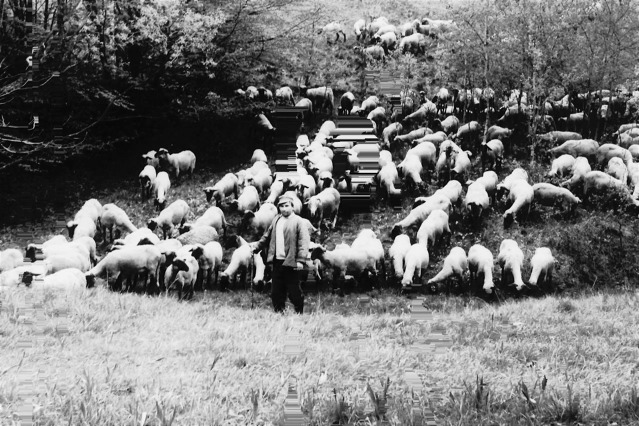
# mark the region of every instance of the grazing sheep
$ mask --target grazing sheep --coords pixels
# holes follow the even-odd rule
[[[390,162],[383,166],[379,171],[375,178],[378,188],[384,190],[387,197],[396,196],[401,195],[401,190],[396,188],[394,183],[398,178],[398,172],[396,167],[394,163]]]
[[[67,223],[67,229],[69,233],[69,238],[74,239],[84,237],[94,238],[97,231],[96,223],[88,216],[83,216],[75,220]]]
[[[192,254],[195,259],[197,259],[199,266],[199,272],[195,286],[197,290],[201,288],[210,289],[211,287],[211,276],[214,271],[215,275],[214,285],[217,285],[219,276],[219,269],[221,265],[223,256],[223,249],[219,242],[215,241],[204,244],[196,244]]]
[[[10,248],[0,251],[0,272],[8,271],[22,264],[24,260],[24,258],[20,250]]]
[[[550,149],[549,151],[554,158],[558,157],[564,154],[569,154],[575,157],[581,156],[593,159],[594,160],[597,156],[599,145],[597,141],[590,139],[582,139],[580,140],[570,140],[557,147]]]
[[[338,280],[345,280],[346,273],[353,274],[360,276],[367,272],[375,270],[375,262],[367,253],[362,250],[358,250],[345,246],[329,251],[323,246],[318,246],[311,251],[311,261],[319,260],[324,267],[332,270],[333,285],[333,289],[336,289]]]
[[[483,183],[476,181],[471,184],[468,188],[465,199],[465,209],[470,216],[470,220],[477,226],[481,220],[483,212],[487,210],[490,202],[489,195]]]
[[[221,204],[224,199],[234,193],[236,199],[238,198],[239,188],[239,181],[237,176],[233,173],[227,173],[223,178],[214,185],[210,187],[206,187],[204,191],[206,195],[207,202],[209,202],[213,199],[215,204]]]
[[[4,272],[0,273],[0,289],[3,287],[16,287],[22,283],[24,274],[30,273],[34,275],[41,275],[45,273],[41,265],[23,265]]]
[[[245,186],[253,186],[257,189],[259,194],[262,194],[268,191],[273,181],[273,178],[270,169],[261,169],[255,173],[248,173],[245,178]]]
[[[622,159],[618,157],[614,157],[609,160],[607,165],[606,172],[624,184],[628,182],[628,169],[626,165]]]
[[[550,172],[546,175],[550,177],[557,176],[562,177],[566,175],[571,171],[576,159],[571,154],[565,154],[553,160]]]
[[[74,218],[75,221],[79,220],[82,216],[89,217],[94,223],[98,224],[102,211],[102,205],[98,200],[93,198],[86,201],[80,209],[76,214]]]
[[[502,142],[498,139],[494,139],[487,142],[481,142],[481,154],[482,170],[483,172],[486,168],[491,169],[495,168],[498,172],[501,170],[504,153],[504,147]]]
[[[102,232],[103,238],[106,242],[106,231],[108,228],[110,235],[110,241],[113,242],[113,228],[115,227],[120,231],[134,232],[137,228],[131,222],[126,212],[116,205],[111,203],[103,206],[101,218]]]
[[[473,154],[469,151],[460,151],[454,159],[454,167],[450,171],[452,179],[457,179],[461,182],[465,182],[468,173],[472,165],[470,158]]]
[[[430,142],[436,145],[440,145],[446,141],[448,137],[444,132],[440,131],[430,134],[426,134],[426,135],[418,139],[413,140],[411,143],[412,146],[414,146],[424,142]]]
[[[241,274],[241,280],[245,285],[247,284],[246,275],[249,271],[250,263],[253,257],[252,247],[242,238],[238,236],[236,238],[237,247],[232,254],[230,262],[226,269],[220,274],[220,290],[223,291],[227,290],[230,283],[233,282],[237,282],[236,277],[239,271]]]
[[[284,86],[276,89],[275,94],[276,103],[279,105],[289,105],[294,106],[295,104],[294,97],[292,89],[288,86]]]
[[[382,272],[382,276],[386,277],[385,262],[385,254],[382,242],[378,239],[376,234],[371,229],[363,229],[358,234],[356,238],[351,244],[351,248],[355,250],[363,250],[369,257],[369,258],[375,261],[375,265],[380,264]],[[376,265],[373,271],[376,276],[377,274],[377,268]]]
[[[581,203],[580,199],[567,189],[547,183],[538,183],[533,185],[534,197],[534,201],[539,204],[549,206],[564,205],[564,203],[568,205],[570,210],[573,211],[577,205]]]
[[[396,136],[400,134],[403,130],[403,126],[399,123],[395,122],[397,123],[392,123],[385,127],[382,132],[382,140],[383,138],[382,148],[388,149],[392,141],[396,140]]]
[[[291,179],[285,178],[281,180],[275,180],[271,186],[270,189],[269,195],[265,202],[266,203],[274,204],[275,202],[283,193],[288,191],[291,186]]]
[[[462,200],[463,188],[461,183],[457,180],[453,180],[448,182],[444,187],[437,190],[432,195],[440,194],[448,197],[454,207],[456,205],[459,206]],[[426,197],[416,197],[414,205],[413,203],[413,208],[417,206],[418,200],[420,203],[424,201]]]
[[[455,133],[458,131],[460,123],[459,119],[455,115],[451,115],[447,117],[443,121],[435,120],[435,124],[438,124],[438,126],[444,133],[448,134]]]
[[[171,185],[170,179],[168,173],[164,172],[159,172],[156,177],[154,185],[154,192],[155,196],[154,205],[157,211],[163,210],[166,206],[166,198]]]
[[[579,133],[574,132],[558,131],[552,131],[547,133],[538,135],[537,136],[539,142],[543,142],[550,143],[554,145],[558,144],[558,143],[562,144],[568,141],[573,140],[582,140],[583,136]]]
[[[421,127],[408,133],[404,135],[396,135],[392,142],[397,143],[410,143],[427,135],[434,134],[432,130],[426,127]]]
[[[382,167],[386,166],[388,164],[393,163],[392,155],[390,151],[386,150],[380,150],[379,153],[378,166]]]
[[[298,184],[297,189],[298,197],[302,203],[306,203],[310,198],[316,194],[317,185],[313,177],[309,175],[304,175],[306,176],[301,176]]]
[[[318,194],[310,198],[308,202],[308,209],[311,222],[317,223],[318,233],[321,234],[321,226],[323,218],[329,218],[332,222],[332,229],[336,226],[337,217],[340,203],[340,193],[334,188],[325,188]]]
[[[529,280],[528,281],[529,285],[542,285],[540,284],[550,285],[552,281],[552,276],[554,268],[555,260],[550,249],[546,247],[539,247],[541,248],[536,248],[535,253],[531,260],[532,272]]]
[[[431,212],[437,209],[440,209],[448,213],[450,212],[451,202],[449,198],[444,195],[439,194],[428,197],[424,202],[424,203],[412,209],[406,218],[395,224],[394,225],[391,232],[391,236],[394,237],[398,235],[408,228],[414,226],[419,227],[424,220],[429,216]]]
[[[438,209],[432,211],[430,215],[423,221],[417,233],[417,240],[419,244],[423,244],[427,249],[434,246],[442,235],[451,233],[449,225],[449,215],[442,210]]]
[[[522,168],[516,168],[496,187],[497,191],[497,198],[501,199],[504,194],[508,194],[512,186],[516,181],[521,180],[528,181],[528,173]]]
[[[338,114],[341,115],[350,115],[350,114],[355,102],[355,96],[350,92],[345,92],[340,99],[340,104],[338,108]]]
[[[177,179],[180,174],[187,174],[192,175],[196,162],[196,156],[192,151],[188,150],[173,154],[169,154],[165,148],[160,148],[156,155],[159,160],[160,169],[169,173],[174,174]]]
[[[406,156],[402,162],[397,167],[398,172],[404,177],[407,186],[411,186],[413,188],[421,190],[425,189],[425,184],[421,177],[421,173],[423,172],[423,166],[420,159],[417,155],[411,154]]]
[[[404,273],[404,262],[406,254],[409,250],[411,248],[411,244],[409,236],[405,234],[398,234],[395,238],[393,243],[389,250],[389,256],[391,257],[394,270],[395,276],[397,280],[401,280]]]
[[[65,252],[57,254],[53,254],[44,259],[44,270],[46,275],[54,273],[64,269],[71,268],[78,269],[83,272],[87,271],[92,267],[86,253],[82,253],[74,250],[70,250]]]
[[[125,247],[121,249],[107,253],[103,259],[94,267],[85,274],[87,282],[87,287],[92,288],[95,284],[95,277],[99,277],[106,276],[107,280],[115,278],[115,285],[111,287],[120,289],[124,279],[141,272],[143,272],[150,275],[150,282],[154,287],[157,283],[156,278],[162,256],[158,248],[152,245],[143,245],[137,246]]]
[[[139,180],[141,192],[141,198],[143,199],[151,197],[153,190],[157,174],[155,168],[150,165],[146,165],[139,175]]]
[[[256,212],[250,211],[245,212],[240,225],[240,233],[242,235],[250,229],[254,229],[256,233],[263,233],[269,226],[279,211],[273,203],[264,202]]]
[[[475,244],[470,249],[468,253],[468,263],[470,274],[471,285],[475,286],[475,287],[483,281],[483,290],[488,294],[492,294],[494,286],[493,279],[493,265],[494,259],[492,253],[485,247],[479,244]]]
[[[151,244],[156,245],[160,243],[160,239],[151,229],[147,228],[140,228],[135,231],[129,234],[123,239],[119,239],[114,241],[112,249],[119,249],[126,245],[131,246],[140,245],[142,240],[146,240],[147,244]]]
[[[180,230],[188,231],[194,227],[203,226],[209,226],[214,227],[219,234],[226,233],[227,224],[224,213],[219,207],[215,206],[211,206],[193,223],[185,223]]]
[[[628,169],[630,184],[633,188],[632,198],[636,201],[639,197],[639,163],[633,163],[629,165]]]
[[[93,238],[87,236],[81,237],[70,242],[63,241],[58,244],[52,244],[42,247],[42,253],[45,259],[50,256],[64,254],[71,252],[76,252],[82,254],[92,265],[96,263],[96,244]],[[27,248],[26,255],[32,262],[36,262],[36,245],[30,244]]]
[[[534,191],[531,185],[527,181],[520,179],[513,183],[510,189],[509,198],[512,203],[511,207],[505,211],[503,215],[504,221],[504,227],[510,226],[515,220],[516,215],[521,211],[526,213],[526,217],[529,214],[532,203],[534,199]]]
[[[34,281],[33,278],[38,275],[25,270],[22,280],[25,284],[35,291],[40,291],[45,289],[70,291],[77,290],[82,290],[87,288],[87,283],[85,273],[79,269],[71,268],[66,268],[49,275],[43,277],[42,281]]]
[[[631,203],[639,207],[639,201],[632,198],[632,197],[626,184],[603,172],[597,171],[590,171],[584,177],[584,187],[583,191],[585,199],[593,191],[597,191],[606,193],[610,193],[612,191],[618,191],[629,198]]]
[[[457,277],[460,285],[462,283],[463,275],[469,268],[467,255],[462,247],[453,247],[449,254],[445,259],[441,271],[427,282],[430,284],[435,284],[448,279],[453,276]]]
[[[572,167],[572,174],[571,178],[559,184],[564,187],[571,187],[583,181],[584,177],[591,171],[591,167],[589,162],[586,157],[577,157]]]
[[[68,240],[62,235],[56,235],[43,243],[39,244],[30,243],[26,246],[25,253],[26,257],[31,259],[32,262],[35,262],[36,251],[38,250],[43,251],[48,248],[56,245],[63,244],[67,244]]]
[[[602,144],[597,150],[596,154],[597,160],[597,164],[602,167],[607,164],[610,159],[617,157],[623,160],[623,162],[626,164],[633,162],[631,153],[626,149],[614,144]]]
[[[497,190],[497,186],[498,178],[497,174],[493,171],[485,171],[482,176],[475,181],[484,185],[485,189],[490,197],[491,199],[491,203],[494,204]],[[471,184],[474,182],[469,182],[467,183]]]
[[[250,162],[253,164],[258,161],[261,161],[266,163],[268,162],[267,157],[265,153],[262,149],[255,149],[253,152]]]
[[[219,238],[217,231],[214,227],[203,225],[194,227],[188,231],[176,237],[176,239],[182,243],[182,245],[187,245],[200,244],[204,245],[208,243],[213,241],[217,241]]]
[[[157,228],[162,229],[163,237],[165,239],[170,236],[173,230],[176,225],[182,225],[186,222],[187,216],[190,211],[190,206],[183,200],[176,200],[163,210],[160,213],[157,217],[149,219],[146,226],[153,231]]]
[[[405,158],[410,155],[414,155],[418,157],[424,167],[430,167],[431,171],[435,166],[437,149],[432,142],[422,142],[417,144],[407,151],[405,155]]]
[[[460,145],[465,142],[467,143],[466,146],[475,147],[481,131],[481,125],[476,121],[472,121],[458,128],[456,135],[453,138],[454,141],[460,141]]]
[[[258,209],[260,205],[260,199],[258,191],[254,186],[245,186],[238,198],[230,203],[234,208],[242,212],[249,211],[254,211]]]
[[[409,287],[414,281],[415,276],[421,281],[422,271],[427,270],[429,263],[429,255],[428,250],[425,245],[418,243],[412,245],[405,256],[405,268],[401,283],[403,287]]]
[[[517,243],[517,242],[511,239],[504,239],[500,246],[500,251],[497,259],[502,271],[501,272],[501,286],[504,287],[508,284],[510,284],[510,278],[512,278],[512,283],[519,292],[524,286],[521,271],[524,259],[524,255]]]
[[[486,139],[488,141],[497,139],[502,141],[511,137],[514,130],[494,125],[487,129],[486,135]]]

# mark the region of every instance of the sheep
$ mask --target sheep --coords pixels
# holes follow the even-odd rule
[[[143,154],[142,157],[146,160],[146,164],[149,165],[153,166],[155,170],[159,169],[159,160],[156,155],[158,153],[154,150],[150,150],[147,154]]]
[[[438,194],[444,195],[450,199],[452,205],[460,205],[462,200],[463,188],[461,183],[457,180],[453,180],[448,182],[444,187],[439,189],[435,191],[433,195]],[[413,209],[416,206],[419,199],[420,204],[426,197],[417,197],[413,205]]]
[[[174,174],[177,179],[180,174],[187,174],[192,175],[196,162],[196,156],[192,151],[188,150],[173,154],[169,154],[165,148],[160,148],[156,155],[159,160],[160,168],[164,171]]]
[[[380,150],[379,153],[378,166],[379,164],[380,168],[385,166],[390,163],[393,163],[392,156],[391,152],[387,150]]]
[[[274,204],[277,199],[285,192],[288,191],[291,184],[291,179],[285,178],[281,180],[275,180],[271,186],[270,189],[269,195],[265,202],[266,203]]]
[[[440,237],[444,234],[450,235],[451,231],[449,225],[449,215],[442,210],[438,209],[432,211],[430,215],[424,220],[420,226],[416,236],[418,243],[423,244],[427,249],[434,246]]]
[[[628,168],[629,179],[630,183],[633,188],[632,199],[637,200],[639,197],[639,163],[631,163]]]
[[[385,109],[386,108],[379,106],[374,109],[370,111],[366,118],[372,121],[374,125],[374,129],[376,134],[381,134],[383,129],[382,126],[387,121]]]
[[[460,180],[460,182],[464,182],[467,174],[470,169],[472,164],[470,158],[473,154],[469,151],[462,151],[458,153],[454,160],[454,166],[451,170],[451,178],[455,179],[456,178]]]
[[[346,273],[355,274],[360,276],[367,272],[375,270],[375,260],[368,256],[366,252],[348,247],[341,247],[331,251],[322,246],[318,246],[311,251],[311,261],[318,260],[326,268],[332,269],[333,289],[336,289],[338,280],[344,280]]]
[[[104,205],[102,210],[101,221],[103,239],[106,241],[106,230],[108,229],[110,233],[110,239],[113,243],[113,227],[115,226],[118,230],[132,232],[138,229],[131,222],[126,212],[116,205],[111,203]]]
[[[253,256],[251,245],[242,238],[238,236],[236,238],[237,247],[232,254],[230,262],[226,269],[220,274],[220,291],[226,291],[231,281],[235,282],[237,273],[241,271],[241,280],[246,286],[246,275],[249,271],[250,262]]]
[[[584,190],[583,188],[584,197],[587,197],[592,190],[599,191],[618,191],[627,196],[635,206],[639,206],[639,201],[633,199],[626,184],[603,172],[597,171],[589,171],[584,177]]]
[[[496,125],[492,125],[486,132],[486,139],[488,141],[497,139],[502,141],[511,137],[514,131],[515,130],[502,127]]]
[[[469,213],[471,221],[478,225],[483,213],[488,207],[490,202],[488,192],[487,193],[484,183],[475,181],[468,188],[465,199],[465,210]]]
[[[511,189],[512,185],[518,180],[528,181],[528,173],[522,168],[516,168],[500,183],[496,186],[497,194],[497,198],[501,199],[503,195],[508,193]]]
[[[71,242],[61,241],[60,243],[43,245],[42,249],[42,253],[45,259],[54,255],[63,255],[70,252],[79,253],[92,265],[96,263],[96,244],[93,238],[85,236]],[[30,259],[32,263],[36,261],[36,253],[37,245],[29,244],[26,251],[26,257]]]
[[[67,223],[67,229],[69,233],[69,238],[74,239],[84,237],[94,238],[97,231],[96,223],[88,216],[83,216],[75,220]]]
[[[107,279],[112,278],[116,279],[115,285],[110,288],[120,289],[123,279],[140,272],[144,272],[150,275],[150,282],[152,286],[157,284],[156,278],[162,256],[158,248],[152,245],[142,245],[138,246],[125,247],[121,249],[107,253],[99,263],[85,274],[87,282],[87,287],[92,288],[95,284],[95,278],[105,276]]]
[[[552,281],[552,276],[554,268],[555,260],[550,249],[546,247],[539,247],[541,248],[536,248],[535,253],[531,260],[532,272],[527,284],[532,285],[542,285],[540,284],[550,285]]]
[[[571,178],[559,184],[562,187],[571,187],[575,185],[580,182],[582,182],[587,173],[591,172],[591,167],[589,162],[586,157],[577,157],[573,165],[572,170],[572,174]]]
[[[265,152],[261,149],[255,149],[253,152],[250,162],[253,164],[257,162],[257,161],[268,162]]]
[[[628,179],[628,169],[621,158],[617,157],[614,157],[609,160],[607,165],[606,172],[623,183],[627,183]]]
[[[429,285],[438,283],[448,279],[453,276],[457,277],[460,285],[463,279],[463,274],[469,269],[468,260],[466,253],[462,247],[453,247],[444,261],[441,271],[432,278],[427,281]]]
[[[257,189],[259,194],[262,194],[268,191],[273,181],[273,178],[270,169],[261,169],[255,173],[248,173],[245,178],[245,186],[253,186]]]
[[[183,200],[176,200],[163,210],[160,213],[157,217],[149,219],[147,222],[147,227],[153,231],[159,227],[163,234],[163,238],[167,240],[167,236],[170,236],[173,230],[176,225],[182,225],[186,222],[187,216],[190,211],[190,206]]]
[[[62,235],[56,235],[43,243],[39,244],[30,243],[26,246],[25,251],[26,258],[30,258],[32,262],[36,262],[36,254],[37,250],[42,251],[49,247],[62,244],[67,244],[68,240]]]
[[[524,255],[517,242],[511,239],[504,239],[501,244],[497,260],[501,268],[501,283],[502,287],[505,287],[511,276],[512,278],[512,283],[519,292],[525,285],[522,279],[521,269],[524,261]]]
[[[34,281],[33,278],[39,275],[26,270],[23,274],[22,282],[35,291],[48,289],[53,290],[63,290],[68,291],[86,289],[87,285],[85,274],[80,270],[73,268],[67,268],[46,276],[45,275],[41,281]]]
[[[182,228],[188,231],[194,227],[203,226],[210,226],[214,227],[219,234],[226,233],[227,224],[224,213],[219,207],[215,206],[211,206],[193,223],[185,223]]]
[[[443,121],[439,121],[437,118],[434,122],[444,133],[449,134],[453,132],[457,132],[459,128],[460,122],[458,118],[455,115],[451,115],[447,117]]]
[[[552,206],[559,205],[563,206],[565,202],[571,211],[575,209],[577,205],[581,203],[580,199],[567,189],[553,185],[549,183],[538,183],[533,185],[534,197],[534,201],[539,204]]]
[[[174,288],[177,288],[178,294],[178,300],[182,300],[182,292],[185,291],[185,298],[190,299],[192,298],[199,272],[199,262],[190,254],[185,254],[185,255],[177,257],[173,260],[171,269],[167,275],[165,275],[165,285],[167,296],[169,291]]]
[[[392,142],[397,143],[409,143],[418,139],[422,138],[427,135],[434,133],[432,130],[426,127],[421,127],[408,133],[404,135],[396,135],[392,141]]]
[[[0,290],[3,287],[16,287],[23,282],[23,278],[25,274],[41,275],[45,272],[42,265],[23,265],[4,272],[0,273]]]
[[[426,135],[418,139],[413,140],[411,143],[412,146],[414,146],[424,142],[430,142],[437,145],[440,145],[449,138],[443,131],[439,131],[431,134],[426,134]]]
[[[491,203],[494,204],[497,190],[497,186],[498,178],[497,174],[493,171],[485,171],[482,176],[475,181],[480,183],[484,185],[486,191],[491,199]],[[468,183],[470,184],[474,183],[469,181]]]
[[[112,249],[118,249],[124,246],[128,245],[130,246],[139,245],[142,240],[147,240],[147,244],[153,244],[155,245],[160,243],[160,239],[151,229],[147,228],[140,228],[135,231],[129,234],[123,239],[119,239],[114,241]]]
[[[310,146],[310,141],[308,135],[304,134],[300,134],[302,135],[299,135],[296,141],[296,146],[297,150],[300,150],[305,149]]]
[[[394,163],[390,162],[381,168],[375,178],[378,188],[384,190],[387,197],[395,196],[399,196],[401,194],[401,190],[395,187],[394,183],[398,178],[398,174],[397,169]]]
[[[598,148],[596,153],[597,163],[600,166],[602,166],[608,162],[612,158],[617,157],[622,159],[625,164],[628,164],[633,161],[631,153],[626,149],[614,144],[603,144]]]
[[[541,142],[551,143],[551,144],[555,145],[559,143],[562,144],[568,141],[573,140],[582,140],[583,136],[579,133],[574,132],[558,131],[552,131],[547,133],[538,135],[537,136],[538,141]]]
[[[155,193],[154,205],[158,212],[162,210],[166,207],[166,198],[171,185],[170,179],[168,173],[164,172],[159,172],[156,177],[154,184],[154,195]]]
[[[639,145],[632,145],[627,148],[630,153],[631,153],[633,160],[639,160]]]
[[[619,135],[618,142],[619,146],[629,149],[631,146],[639,144],[639,137],[634,136],[626,133]]]
[[[74,250],[70,250],[56,254],[52,254],[43,260],[45,275],[51,274],[67,268],[76,268],[83,272],[88,271],[91,267],[87,254]]]
[[[394,224],[391,232],[391,236],[394,237],[402,232],[406,229],[414,226],[419,227],[433,210],[440,209],[448,213],[450,212],[451,202],[447,196],[441,194],[437,194],[427,198],[424,203],[412,209],[406,218]]]
[[[236,200],[238,198],[239,186],[239,181],[237,176],[233,173],[226,173],[223,178],[214,185],[204,189],[206,196],[207,202],[214,201],[214,205],[221,204],[224,199],[232,194],[235,195]]]
[[[363,19],[358,19],[354,24],[354,32],[356,36],[357,41],[359,41],[361,36],[362,41],[366,36],[366,21]]]
[[[9,248],[0,252],[0,273],[6,271],[10,270],[22,264],[24,260],[24,258],[20,250],[16,249]]]
[[[425,189],[425,184],[421,178],[421,174],[423,170],[423,166],[420,159],[417,155],[411,154],[406,156],[402,162],[397,166],[397,170],[403,175],[406,182],[407,186],[411,186],[415,188],[420,190]]]
[[[481,152],[482,172],[487,168],[491,169],[495,168],[498,172],[501,170],[504,152],[504,147],[502,142],[498,139],[494,139],[487,142],[481,142]]]
[[[485,247],[479,244],[475,244],[470,249],[468,253],[468,264],[470,275],[471,285],[476,286],[483,275],[483,290],[488,294],[492,294],[494,286],[493,279],[493,265],[494,259],[492,253]]]
[[[613,133],[613,137],[616,137],[632,129],[637,128],[639,127],[639,123],[630,123],[626,124],[620,125],[619,129],[615,132]]]
[[[590,139],[582,139],[580,140],[570,140],[557,147],[550,149],[549,151],[554,158],[564,154],[569,154],[575,157],[581,156],[594,159],[597,155],[599,145],[597,141]]]
[[[79,220],[83,216],[89,217],[94,223],[98,224],[102,211],[102,206],[100,202],[96,199],[92,198],[92,199],[87,200],[76,214],[74,218],[75,221]]]
[[[156,171],[154,167],[150,165],[146,165],[139,175],[139,180],[141,192],[141,198],[143,199],[148,198],[152,195],[155,181],[157,175]]]
[[[405,158],[410,155],[415,155],[419,158],[421,162],[424,167],[430,167],[430,169],[434,169],[436,161],[436,157],[437,149],[432,142],[421,142],[410,149],[405,153]]]
[[[564,154],[559,157],[553,160],[550,172],[546,175],[549,177],[557,176],[562,177],[571,171],[576,159],[572,155],[568,154]]]
[[[309,175],[305,175],[300,178],[297,188],[298,196],[302,202],[302,203],[306,203],[310,198],[316,194],[317,185],[313,177]]]
[[[308,160],[307,168],[310,174],[317,178],[323,172],[327,171],[332,173],[333,169],[333,164],[332,160],[326,157],[323,157],[316,160]]]
[[[284,86],[279,88],[275,90],[275,98],[278,105],[289,105],[294,106],[295,104],[294,97],[292,89],[288,86]]]
[[[401,280],[404,273],[404,262],[406,254],[411,247],[411,244],[409,236],[405,234],[398,234],[395,238],[389,250],[389,255],[391,258],[395,276],[397,280]]]
[[[194,227],[188,231],[176,237],[176,239],[184,245],[193,244],[207,244],[208,242],[217,241],[219,238],[217,231],[214,227],[205,225]]]
[[[456,135],[453,138],[454,141],[469,142],[471,147],[475,145],[479,136],[481,129],[481,125],[476,121],[472,121],[458,128]]]
[[[507,227],[514,221],[517,214],[527,208],[526,215],[528,215],[534,198],[534,191],[531,185],[527,181],[520,179],[514,182],[510,188],[509,199],[513,202],[510,208],[505,211],[503,215],[504,221],[504,227]]]
[[[379,263],[381,265],[382,275],[384,277],[386,276],[385,261],[385,252],[382,243],[371,229],[362,229],[359,233],[351,245],[351,248],[355,250],[363,250],[369,257],[375,261],[375,264]],[[376,265],[372,272],[377,275]]]
[[[403,130],[403,126],[399,123],[395,122],[390,124],[383,129],[382,134],[383,143],[381,144],[383,148],[389,148],[392,141],[396,140],[396,136],[400,134]]]
[[[254,186],[245,186],[238,198],[230,203],[234,208],[242,212],[247,211],[254,211],[258,209],[260,205],[260,199],[258,191]]]
[[[331,120],[327,120],[325,121],[324,121],[320,127],[320,128],[317,133],[319,134],[323,134],[327,136],[329,136],[331,132],[337,128],[336,124]]]
[[[278,213],[277,207],[272,203],[267,202],[262,204],[256,212],[250,211],[246,211],[243,216],[240,227],[240,234],[244,234],[248,229],[253,229],[258,233],[263,232],[268,228],[275,217]]]
[[[428,268],[429,262],[429,255],[428,250],[425,245],[418,243],[412,245],[405,256],[405,268],[401,283],[403,288],[409,287],[414,281],[414,276],[416,275],[418,279],[421,279],[422,271],[424,271]]]
[[[355,102],[355,96],[350,92],[345,92],[340,99],[340,103],[338,109],[338,114],[341,115],[350,115],[350,114]]]
[[[340,204],[340,193],[334,188],[325,188],[318,194],[310,198],[308,202],[308,209],[311,222],[315,221],[317,224],[318,232],[321,236],[321,225],[324,218],[332,219],[332,228],[335,228]]]

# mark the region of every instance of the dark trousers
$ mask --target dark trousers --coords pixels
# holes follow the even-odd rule
[[[299,271],[291,267],[283,266],[283,260],[274,259],[272,267],[272,285],[271,296],[273,305],[275,312],[281,312],[285,309],[287,293],[290,301],[294,306],[296,313],[301,314],[303,313],[304,300],[299,281]]]

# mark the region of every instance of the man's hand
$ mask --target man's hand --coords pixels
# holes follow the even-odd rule
[[[258,247],[258,243],[256,242],[252,242],[248,244],[251,249],[252,253],[256,253],[256,250],[259,251],[257,245]]]

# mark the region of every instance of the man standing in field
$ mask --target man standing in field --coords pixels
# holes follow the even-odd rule
[[[307,258],[310,239],[309,232],[302,219],[293,212],[293,199],[284,195],[279,198],[278,205],[280,213],[275,218],[260,240],[251,244],[254,254],[267,247],[267,256],[266,263],[272,265],[272,284],[271,297],[275,312],[283,312],[285,307],[287,294],[289,299],[294,306],[296,313],[303,314],[304,300],[300,285],[299,274],[303,269]]]

